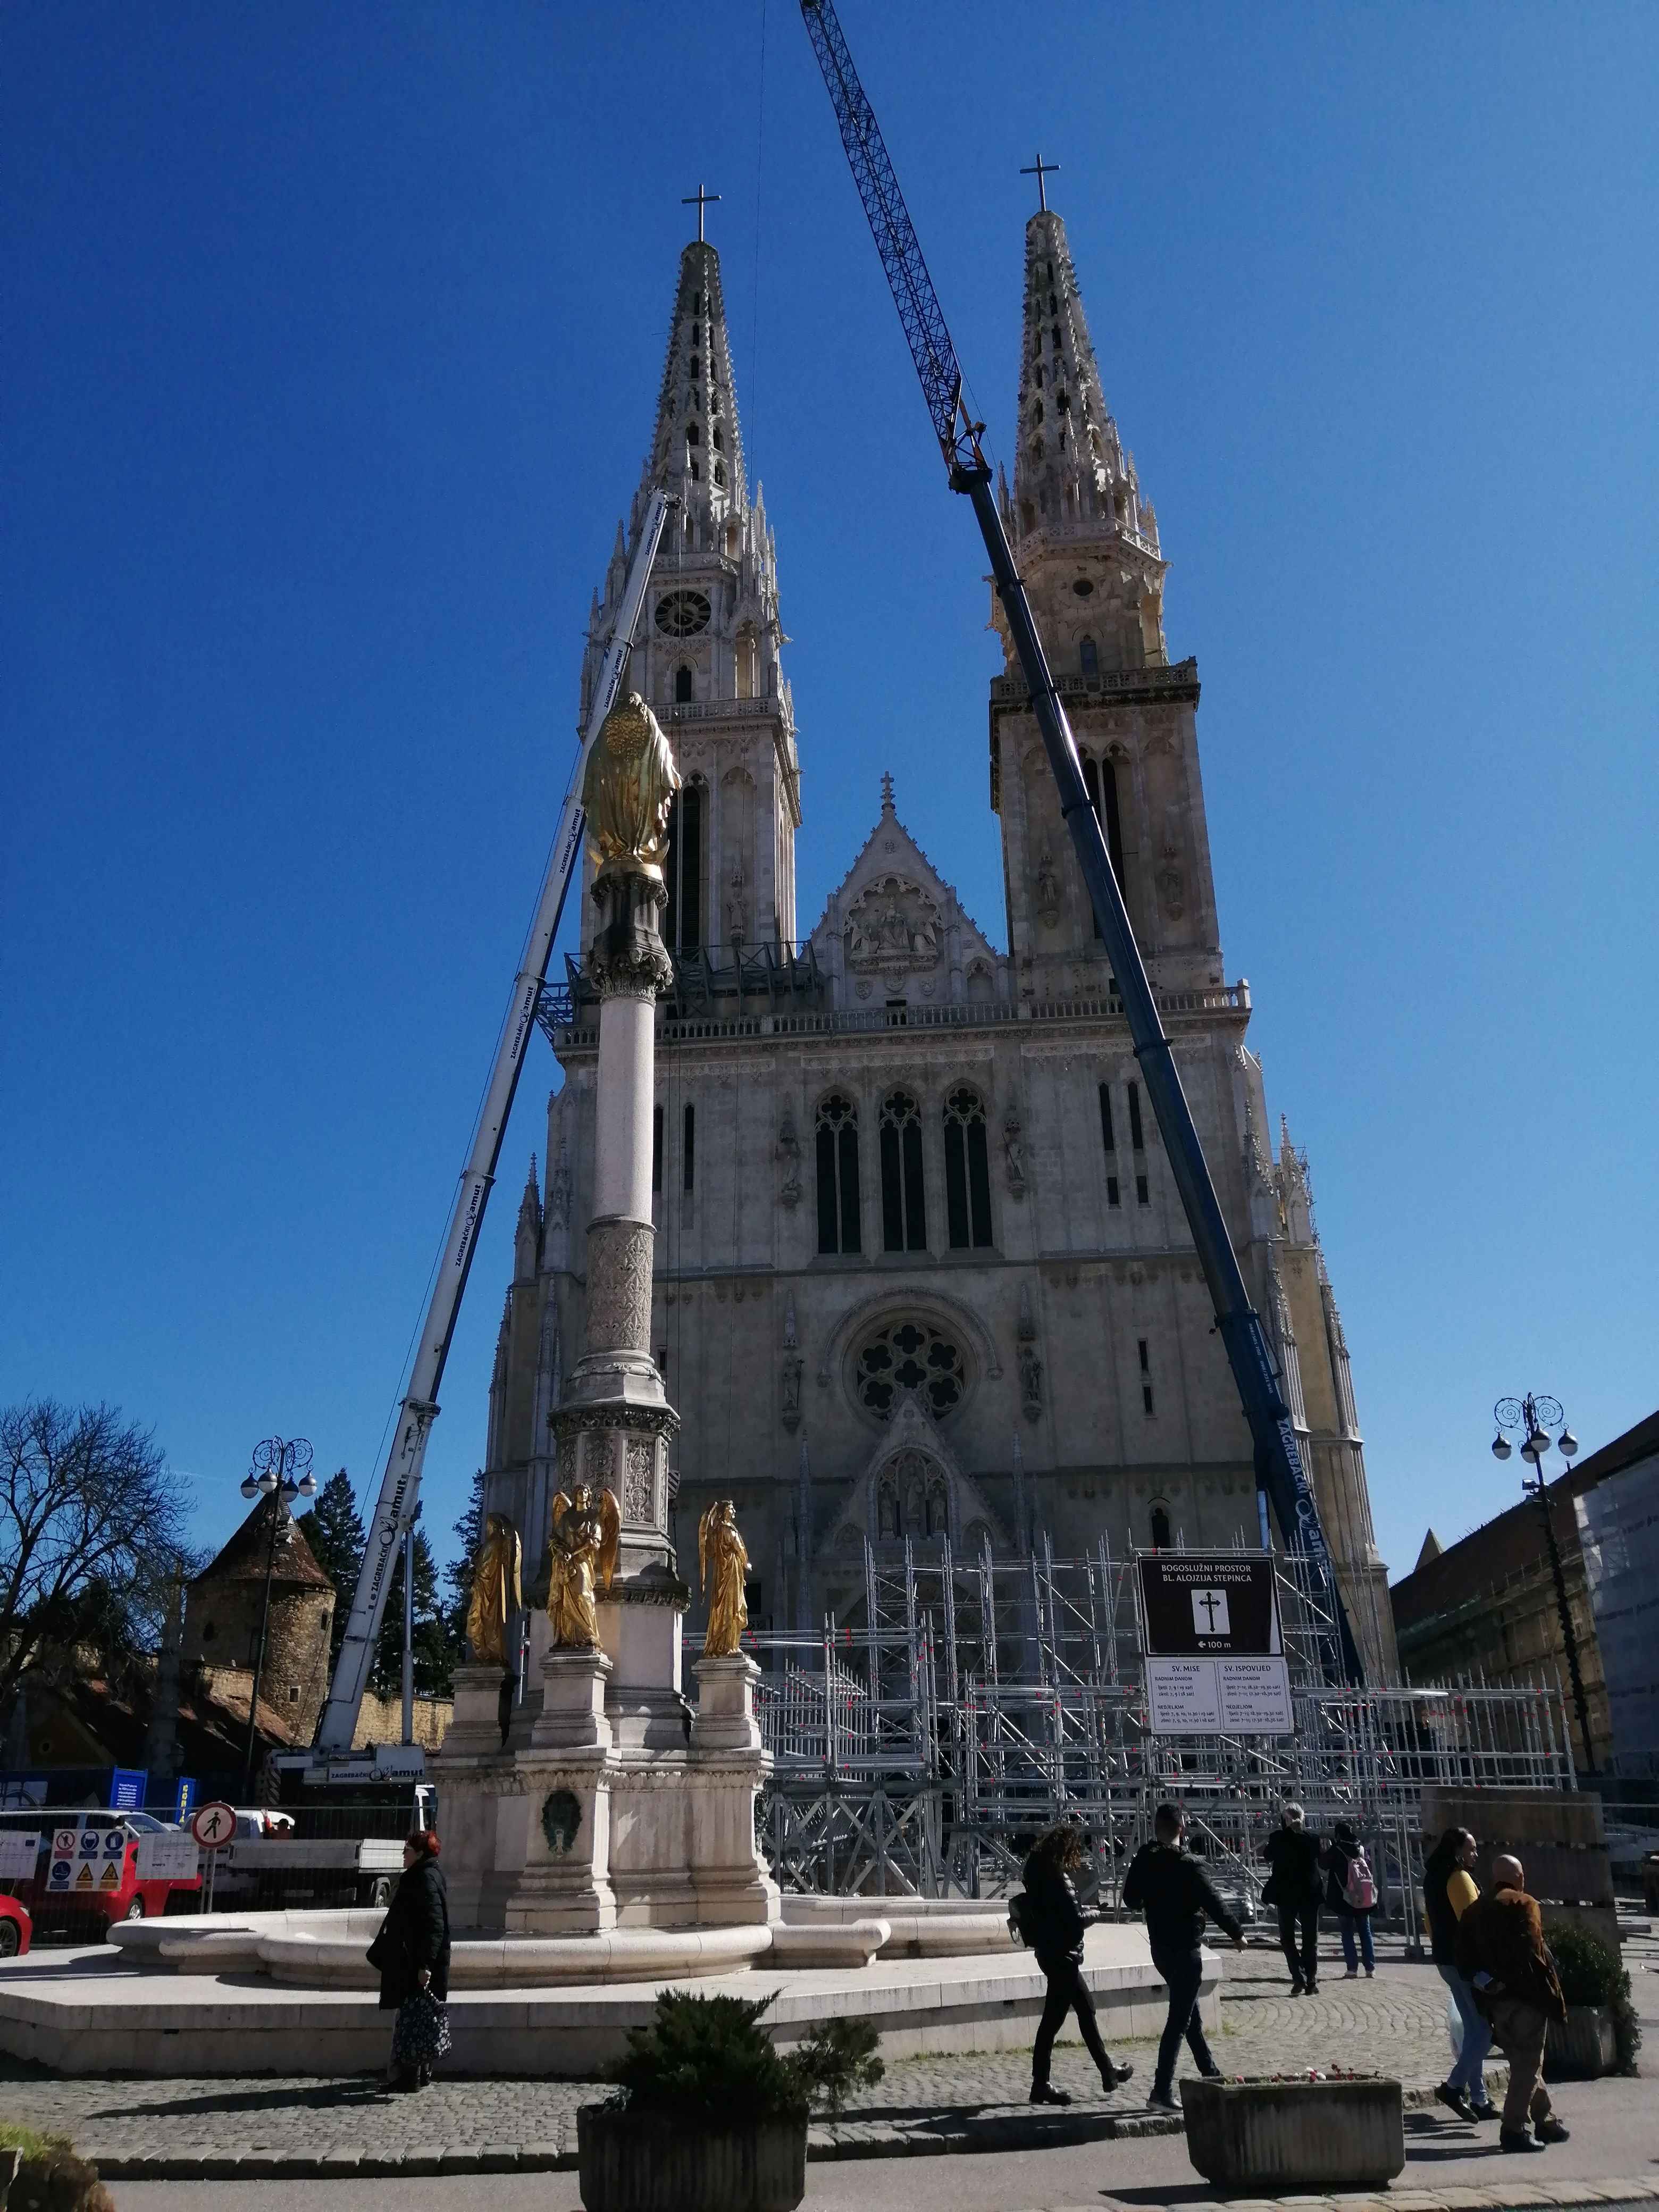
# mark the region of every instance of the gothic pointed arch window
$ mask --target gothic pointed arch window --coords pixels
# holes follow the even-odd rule
[[[1152,1543],[1154,1547],[1160,1550],[1169,1548],[1171,1542],[1171,1528],[1170,1514],[1166,1506],[1160,1503],[1152,1506],[1150,1518]]]
[[[1096,640],[1091,635],[1085,635],[1079,641],[1079,664],[1081,674],[1085,678],[1095,678],[1099,672],[1098,650]]]
[[[676,667],[674,678],[674,702],[678,704],[692,702],[694,696],[694,672],[690,664],[681,664]]]
[[[717,459],[713,464],[712,471],[713,482],[717,488],[724,488],[726,483],[726,472],[723,462]]]
[[[1084,778],[1091,805],[1103,831],[1115,875],[1127,901],[1127,894],[1115,763],[1109,755],[1097,760],[1093,755],[1083,756]]]
[[[906,1091],[896,1090],[883,1101],[880,1117],[880,1161],[884,1249],[890,1251],[925,1251],[927,1243],[921,1119],[916,1100]]]
[[[699,424],[695,421],[688,422],[685,434],[687,445],[690,447],[696,447],[701,442],[701,431]]]
[[[964,1085],[946,1097],[944,1111],[948,1239],[951,1249],[988,1248],[992,1243],[990,1188],[985,1112],[982,1101],[975,1091]]]
[[[820,1103],[816,1117],[816,1148],[818,1249],[821,1254],[861,1252],[858,1115],[855,1103],[842,1093],[831,1093]]]
[[[682,954],[696,951],[702,943],[703,836],[706,793],[701,781],[693,777],[671,799],[668,825],[668,849],[665,872],[667,899],[662,933],[670,952]],[[689,679],[689,668],[678,672]]]

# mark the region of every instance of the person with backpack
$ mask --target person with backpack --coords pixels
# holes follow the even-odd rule
[[[1072,2097],[1049,2082],[1053,2044],[1068,2013],[1075,2011],[1084,2043],[1099,2070],[1103,2088],[1109,2094],[1133,2075],[1133,2064],[1115,2065],[1100,2037],[1093,1999],[1082,1974],[1085,1933],[1102,1916],[1085,1913],[1078,1899],[1073,1877],[1085,1862],[1086,1832],[1074,1821],[1062,1821],[1045,1831],[1032,1846],[1024,1863],[1023,1895],[1011,1902],[1011,1919],[1034,1953],[1048,1983],[1047,1996],[1033,2045],[1031,2104],[1068,2106]]]
[[[1244,1947],[1243,1926],[1219,1898],[1203,1868],[1183,1848],[1185,1820],[1178,1806],[1166,1802],[1156,1808],[1153,1841],[1139,1850],[1127,1871],[1121,1894],[1126,1908],[1144,1911],[1153,1966],[1169,1990],[1169,2010],[1160,2042],[1154,2081],[1146,2102],[1151,2108],[1168,2112],[1179,2110],[1173,2094],[1174,2070],[1183,2036],[1203,2078],[1218,2078],[1219,2073],[1205,2037],[1198,2003],[1203,1963],[1200,1948],[1206,1916],[1226,1931],[1237,1949]]]
[[[1270,1868],[1270,1878],[1262,1893],[1262,1900],[1276,1907],[1280,1940],[1291,1975],[1292,1996],[1317,1994],[1317,1927],[1322,1893],[1319,1844],[1306,1829],[1304,1809],[1299,1803],[1286,1802],[1282,1808],[1279,1828],[1268,1838],[1263,1850]]]
[[[1366,1978],[1374,1975],[1375,1956],[1370,1920],[1377,1900],[1376,1885],[1362,1843],[1353,1827],[1347,1821],[1338,1821],[1324,1851],[1326,1904],[1336,1915],[1346,1966],[1346,1978],[1357,1978],[1362,1958]]]

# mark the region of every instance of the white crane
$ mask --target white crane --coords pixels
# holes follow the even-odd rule
[[[428,1435],[439,1410],[436,1399],[568,891],[579,860],[585,820],[580,799],[587,757],[602,723],[618,695],[653,565],[672,497],[659,488],[651,496],[635,550],[620,607],[604,657],[554,844],[464,1170],[405,1395],[402,1402],[370,1527],[353,1603],[316,1740],[319,1751],[337,1754],[349,1751],[399,1547],[414,1521]]]

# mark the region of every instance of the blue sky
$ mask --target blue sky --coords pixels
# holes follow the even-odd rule
[[[746,449],[775,526],[805,776],[799,922],[808,928],[868,829],[890,765],[902,817],[1000,941],[1000,855],[985,785],[985,564],[964,503],[951,497],[793,0],[702,7],[34,4],[0,18],[0,244],[9,324],[0,431],[5,1175],[0,1396],[107,1397],[157,1428],[212,1542],[244,1511],[234,1486],[261,1436],[298,1432],[369,1484],[566,780],[586,611],[647,444],[678,253],[700,179],[723,261]],[[1305,1146],[1353,1357],[1380,1539],[1395,1570],[1516,1494],[1486,1449],[1499,1392],[1553,1389],[1589,1448],[1655,1407],[1655,659],[1659,18],[1650,7],[845,4],[842,20],[880,116],[994,446],[1009,450],[1029,161],[1051,159],[1111,404],[1163,529],[1170,651],[1200,659],[1200,732],[1229,975],[1250,977],[1273,1107]],[[483,1449],[485,1393],[517,1200],[554,1064],[537,1042],[429,1455],[428,1520],[446,1534]]]

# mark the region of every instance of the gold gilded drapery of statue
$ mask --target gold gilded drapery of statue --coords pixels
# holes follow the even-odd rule
[[[704,1511],[699,1528],[699,1559],[702,1590],[708,1597],[708,1615],[703,1655],[707,1658],[738,1654],[748,1620],[744,1587],[749,1561],[745,1546],[736,1525],[734,1504],[730,1499],[715,1501]]]
[[[556,1649],[598,1649],[600,1642],[596,1603],[598,1592],[608,1592],[617,1559],[621,1522],[615,1497],[607,1488],[596,1491],[583,1483],[568,1494],[562,1491],[553,1498],[549,1554],[549,1590],[546,1607]]]
[[[671,801],[682,783],[664,732],[647,702],[630,690],[607,713],[590,754],[583,781],[582,800],[592,850],[600,866],[633,866],[659,879],[668,846],[668,817]]]
[[[522,1606],[521,1576],[522,1547],[517,1528],[505,1515],[487,1514],[484,1534],[473,1563],[465,1634],[474,1664],[507,1666],[506,1641],[509,1617]]]

